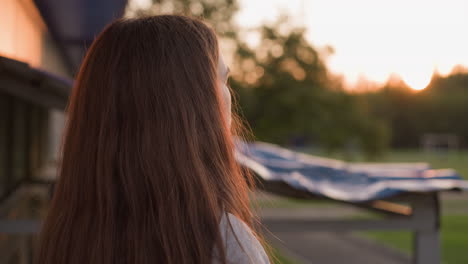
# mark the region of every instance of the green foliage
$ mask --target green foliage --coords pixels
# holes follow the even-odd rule
[[[241,107],[257,138],[261,140],[282,144],[289,144],[299,141],[304,143],[320,145],[331,152],[353,146],[367,153],[370,158],[382,153],[386,147],[388,135],[385,124],[374,119],[369,114],[365,102],[341,89],[340,83],[331,76],[327,70],[321,54],[304,39],[304,29],[298,28],[293,28],[286,33],[279,31],[285,27],[286,20],[282,18],[276,25],[260,27],[261,38],[260,45],[254,51],[244,44],[240,44],[235,59],[239,68],[230,84],[239,94]]]
[[[226,38],[237,38],[237,31],[233,22],[233,16],[238,10],[238,2],[235,0],[152,0],[152,5],[146,9],[133,8],[130,4],[127,12],[132,16],[158,15],[163,14],[183,14],[202,18],[211,24],[217,33]]]
[[[280,18],[276,24],[263,26],[258,29],[260,36],[260,45],[252,50],[240,37],[239,31],[233,22],[233,17],[239,7],[236,0],[153,0],[153,4],[148,10],[127,10],[132,16],[170,13],[187,14],[201,17],[213,26],[223,38],[222,44],[230,42],[235,48],[234,64],[229,66],[234,74],[230,84],[238,94],[241,111],[251,126],[256,137],[261,140],[282,144],[288,144],[300,142],[322,146],[330,152],[344,149],[356,148],[366,152],[368,157],[374,157],[385,151],[387,139],[387,129],[384,124],[371,117],[368,110],[357,97],[342,90],[340,81],[329,73],[323,59],[333,51],[330,47],[320,52],[304,39],[305,28],[290,27],[287,16]]]
[[[425,90],[418,92],[413,91],[403,83],[396,83],[388,84],[379,90],[359,95],[369,105],[372,115],[388,125],[391,129],[391,133],[392,137],[391,144],[394,147],[406,148],[411,147],[418,147],[422,136],[427,133],[445,133],[457,135],[465,146],[468,141],[468,122],[464,121],[468,115],[468,74],[464,73],[458,73],[446,77],[434,76],[430,84]]]

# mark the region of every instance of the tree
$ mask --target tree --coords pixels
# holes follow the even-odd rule
[[[379,89],[375,91],[362,94],[363,100],[367,102],[373,116],[385,123],[391,128],[391,136],[392,134],[391,146],[397,148],[418,148],[423,135],[428,133],[453,134],[459,137],[465,145],[468,140],[468,123],[463,121],[468,114],[468,78],[468,74],[463,72],[456,72],[448,76],[443,77],[436,74],[434,75],[430,84],[425,90],[417,92],[413,91],[402,82],[389,82]]]
[[[305,28],[291,27],[286,16],[281,17],[276,24],[262,26],[259,30],[261,40],[259,47],[251,48],[242,40],[240,31],[233,22],[234,15],[238,8],[237,0],[153,0],[151,7],[144,11],[129,8],[129,13],[133,15],[174,13],[195,15],[201,17],[214,27],[221,36],[224,45],[228,39],[235,48],[234,63],[231,67],[233,77],[230,83],[239,96],[240,109],[251,126],[256,137],[261,140],[283,144],[298,142],[321,145],[331,151],[343,148],[350,142],[357,142],[362,149],[374,155],[382,151],[384,145],[376,142],[385,142],[381,126],[376,126],[367,113],[365,108],[359,106],[354,97],[343,90],[340,81],[329,73],[323,59],[332,53],[332,49],[328,47],[326,52],[318,52],[304,37]],[[359,130],[368,137],[362,137]]]
[[[130,5],[127,10],[127,14],[131,17],[149,15],[172,14],[180,14],[189,15],[202,18],[207,21],[210,25],[214,27],[215,31],[224,38],[237,39],[237,31],[232,18],[239,8],[237,0],[152,0],[152,4],[148,7],[143,9],[141,7]]]
[[[262,26],[259,31],[261,41],[257,48],[253,49],[242,43],[238,47],[234,63],[239,66],[234,73],[231,85],[239,94],[241,108],[258,139],[281,144],[292,144],[297,143],[322,145],[327,150],[332,151],[344,148],[352,142],[356,142],[360,148],[371,156],[380,154],[385,148],[387,135],[385,125],[371,118],[367,110],[356,97],[343,90],[341,82],[329,73],[323,59],[324,55],[318,52],[304,37],[305,29],[301,28],[292,28],[286,32],[279,30],[286,28],[287,18],[283,17],[276,24]]]

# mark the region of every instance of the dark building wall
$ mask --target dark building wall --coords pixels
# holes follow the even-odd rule
[[[12,220],[16,223],[20,220],[35,220],[37,224],[45,215],[49,201],[49,183],[55,180],[59,146],[64,122],[64,115],[63,111],[71,85],[72,73],[77,70],[86,49],[98,32],[113,19],[122,15],[127,1],[123,0],[2,0],[0,10],[0,263],[32,263],[32,253],[36,240],[35,235],[8,232],[7,225],[3,225],[1,221]],[[24,230],[38,230],[34,225],[24,226]]]
[[[26,81],[21,79],[21,67],[14,76],[0,64],[0,220],[38,220],[43,218],[48,204],[48,188],[47,184],[40,183],[55,176],[55,167],[56,155],[64,118],[61,110],[54,110],[43,104],[38,104],[32,100],[15,95],[10,92],[28,86],[29,89],[41,89],[40,84],[34,85],[34,81]],[[24,68],[34,67],[65,78],[71,77],[56,42],[49,31],[38,10],[32,0],[3,0],[0,9],[0,56],[17,61],[26,63]],[[0,232],[0,264],[32,263],[32,255],[36,236],[28,234],[9,234],[5,232]],[[16,82],[22,85],[16,87]],[[24,75],[24,79],[30,78]]]
[[[46,158],[44,151],[48,131],[47,127],[49,114],[47,109],[18,98],[0,92],[0,220],[9,220],[41,219],[46,210],[48,199],[48,190],[47,185],[33,184],[35,174],[39,171]],[[0,233],[0,263],[31,263],[34,236],[28,235]]]

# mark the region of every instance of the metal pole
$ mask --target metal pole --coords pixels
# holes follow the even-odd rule
[[[423,223],[427,223],[430,225],[424,225],[416,231],[414,233],[414,253],[413,262],[416,264],[439,264],[441,259],[440,248],[440,215],[439,200],[437,192],[429,195],[421,195],[416,198],[413,203],[413,216],[416,221]]]

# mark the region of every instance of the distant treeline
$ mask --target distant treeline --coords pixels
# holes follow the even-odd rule
[[[295,28],[288,31],[281,31],[287,24],[287,20],[280,20],[276,25],[266,25],[260,28],[260,44],[254,50],[242,43],[238,43],[233,70],[233,77],[230,83],[239,96],[238,100],[241,112],[250,125],[256,139],[291,146],[319,147],[330,152],[343,150],[352,152],[361,151],[369,157],[374,157],[384,152],[388,145],[389,139],[389,130],[387,126],[387,122],[379,117],[368,104],[366,98],[349,93],[342,87],[340,79],[330,74],[324,62],[324,58],[333,52],[331,48],[319,51],[309,44],[304,37],[305,29]]]
[[[362,152],[370,158],[374,158],[383,153],[389,148],[419,148],[422,137],[427,134],[452,134],[459,137],[461,146],[465,146],[468,141],[468,124],[465,120],[468,116],[468,73],[455,73],[445,77],[435,75],[427,88],[422,91],[417,92],[409,88],[404,82],[392,80],[382,87],[366,92],[361,91],[351,93],[343,87],[341,79],[329,73],[323,59],[332,53],[332,49],[320,52],[304,40],[304,29],[293,29],[285,33],[279,32],[285,22],[280,20],[276,25],[263,26],[259,31],[261,41],[259,46],[253,50],[246,45],[239,43],[235,59],[233,78],[230,83],[239,96],[240,109],[252,128],[256,139],[291,146],[316,146],[331,152],[337,151]]]
[[[393,82],[374,92],[358,93],[349,93],[344,89],[340,78],[329,73],[324,61],[334,52],[332,48],[315,49],[304,37],[305,29],[293,26],[288,18],[283,16],[276,23],[262,26],[254,30],[258,35],[260,44],[253,48],[246,44],[246,31],[239,28],[233,19],[239,8],[238,0],[151,0],[152,4],[150,8],[143,10],[129,8],[129,12],[135,15],[142,15],[168,13],[187,14],[201,17],[212,25],[221,38],[220,46],[235,48],[234,60],[230,67],[232,71],[231,85],[237,96],[239,110],[252,129],[255,139],[292,146],[316,146],[329,151],[360,151],[372,158],[381,154],[389,147],[419,147],[420,137],[426,133],[452,133],[458,135],[466,145],[468,141],[468,122],[464,121],[468,114],[468,82],[466,74],[457,74],[447,77],[434,77],[428,89],[416,93],[404,85]]]
[[[422,138],[426,134],[430,133],[435,134],[453,134],[459,138],[461,147],[467,147],[468,139],[468,73],[458,72],[445,77],[434,75],[428,87],[421,91],[416,92],[407,87],[404,83],[399,83],[387,84],[382,89],[358,95],[369,105],[370,111],[372,116],[386,123],[391,136],[390,145],[396,148],[414,148],[419,146]]]

